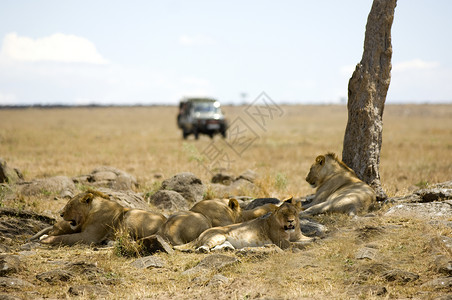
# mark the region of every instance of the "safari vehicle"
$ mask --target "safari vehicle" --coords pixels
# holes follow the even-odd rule
[[[220,104],[217,100],[209,98],[188,98],[180,101],[177,119],[178,126],[182,131],[183,138],[186,139],[190,134],[194,134],[195,139],[199,139],[199,134],[205,134],[212,138],[213,138],[215,134],[220,134],[224,137],[226,137],[227,123],[221,109]]]

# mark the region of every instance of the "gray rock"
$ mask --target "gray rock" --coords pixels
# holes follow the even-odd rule
[[[27,196],[40,195],[49,195],[54,194],[58,195],[58,196],[76,192],[76,188],[74,182],[69,177],[63,176],[56,176],[48,178],[41,179],[37,179],[33,181],[29,182],[22,182],[18,183],[17,187],[20,193]]]
[[[212,286],[215,287],[227,284],[229,283],[229,279],[223,275],[219,274],[215,274],[210,280],[208,283],[208,286]]]
[[[240,257],[248,257],[257,258],[259,259],[266,258],[277,253],[284,253],[284,251],[279,247],[273,244],[269,244],[271,245],[266,245],[262,247],[247,247],[239,249],[235,251],[235,254]]]
[[[29,282],[26,281],[18,278],[8,277],[0,277],[0,287],[3,288],[7,288],[16,289],[21,290],[19,289],[30,287],[34,287],[34,285]]]
[[[249,169],[247,170],[237,177],[237,180],[243,179],[248,181],[252,183],[254,183],[257,178],[258,178],[258,174],[254,171]]]
[[[0,158],[0,183],[4,183],[13,184],[19,182],[23,180],[23,176],[21,172],[18,169],[9,167],[7,163],[4,159]]]
[[[182,273],[184,275],[190,275],[205,271],[206,270],[221,270],[222,268],[236,264],[240,262],[237,258],[225,255],[219,254],[211,254],[202,260],[199,264],[192,268],[187,270]]]
[[[328,228],[325,226],[321,224],[311,220],[303,218],[300,218],[300,228],[303,234],[304,235],[310,237],[324,237],[328,232]]]
[[[383,272],[382,277],[387,281],[393,282],[391,281],[393,281],[404,284],[405,283],[417,280],[420,276],[414,273],[402,270],[397,269],[393,269],[385,272]]]
[[[86,296],[84,297],[93,296],[108,296],[112,294],[105,288],[100,286],[94,285],[76,285],[78,286],[73,286],[69,288],[68,292],[72,295],[77,296]]]
[[[109,188],[115,190],[125,191],[132,190],[138,187],[138,183],[135,177],[121,170],[117,169],[113,167],[106,166],[102,166],[93,170],[90,174],[86,175],[81,175],[73,178],[73,181],[77,183],[81,183],[85,185],[89,185],[95,187],[102,187]]]
[[[214,175],[211,180],[211,183],[216,183],[224,185],[230,185],[235,179],[236,178],[232,175],[227,173],[223,173],[221,172]]]
[[[151,256],[147,256],[138,259],[132,262],[131,265],[136,268],[140,269],[153,268],[160,268],[164,267],[166,263],[160,258],[159,257]]]
[[[170,245],[160,236],[156,234],[151,236],[144,238],[140,240],[144,248],[146,253],[153,254],[157,252],[163,252],[168,254],[172,254],[175,252],[174,251]]]
[[[446,219],[452,215],[452,200],[447,200],[439,202],[419,203],[404,203],[398,204],[392,207],[384,214],[385,216],[410,217],[421,219],[433,219],[442,218]]]
[[[149,200],[150,204],[154,205],[155,207],[163,210],[172,211],[179,211],[188,210],[189,206],[186,199],[179,194],[178,192],[170,190],[160,190],[150,196]]]
[[[348,291],[349,296],[350,295],[357,296],[365,296],[363,297],[372,296],[381,296],[386,294],[387,292],[386,288],[384,286],[374,285],[359,285],[357,286],[351,287]]]
[[[378,250],[373,248],[366,247],[362,247],[364,248],[359,249],[356,254],[355,257],[357,259],[364,259],[375,260],[376,256],[377,256]]]
[[[97,190],[109,196],[111,200],[115,201],[125,207],[141,209],[146,210],[150,210],[149,206],[147,202],[142,195],[134,192],[130,190],[117,191],[112,189],[106,188],[97,188]]]
[[[18,256],[14,255],[0,255],[0,276],[3,276],[11,274],[16,273],[20,270],[21,270],[21,262]]]
[[[14,296],[15,295],[0,294],[0,300],[22,300],[22,298]]]
[[[421,287],[431,288],[437,290],[443,290],[443,289],[447,290],[451,291],[450,290],[452,287],[452,277],[441,277],[429,281],[421,285]]]
[[[432,188],[430,189],[422,189],[418,191],[415,192],[416,195],[419,195],[422,200],[422,202],[431,202],[444,200],[448,199],[452,199],[452,188]]]
[[[435,272],[442,273],[446,275],[452,276],[452,261],[449,256],[443,255],[436,255],[434,260],[432,264],[432,268]]]
[[[172,190],[177,192],[183,196],[187,200],[193,203],[197,202],[202,200],[206,188],[203,184],[200,179],[196,177],[193,173],[186,172],[177,174],[170,178],[163,181],[161,188],[163,190]]]
[[[61,281],[65,282],[70,280],[74,275],[70,272],[66,270],[60,269],[55,269],[57,270],[52,270],[50,271],[37,274],[36,277],[38,280],[53,284],[56,284]]]
[[[249,210],[253,209],[260,206],[270,203],[273,204],[278,205],[282,202],[279,199],[275,198],[256,198],[247,204],[244,209]]]

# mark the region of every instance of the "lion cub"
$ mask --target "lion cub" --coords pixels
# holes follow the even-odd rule
[[[88,192],[81,193],[70,199],[63,209],[61,213],[63,220],[58,222],[51,228],[47,228],[35,235],[32,239],[47,230],[51,234],[40,241],[46,244],[57,244],[72,245],[77,243],[92,244],[99,243],[108,238],[112,238],[116,230],[126,229],[133,238],[137,239],[149,236],[156,233],[160,227],[165,222],[166,217],[159,213],[155,213],[137,209],[132,209],[126,208],[115,202],[110,200],[108,196],[98,191],[89,190]]]
[[[315,195],[312,202],[303,206],[304,210],[302,214],[312,215],[330,212],[334,212],[345,213],[351,215],[367,211],[376,202],[376,195],[372,188],[357,177],[354,171],[341,161],[337,157],[334,153],[329,153],[317,157],[308,174],[306,180],[313,188],[317,188]]]
[[[208,252],[212,249],[219,249],[223,248],[236,249],[247,247],[255,247],[262,246],[266,244],[275,244],[283,249],[290,247],[293,243],[311,241],[312,239],[302,235],[298,215],[301,209],[301,203],[296,203],[291,197],[273,212],[256,219],[242,223],[219,227],[214,227],[205,231],[195,240],[189,243],[173,247],[178,250],[185,251],[195,249],[199,252]]]

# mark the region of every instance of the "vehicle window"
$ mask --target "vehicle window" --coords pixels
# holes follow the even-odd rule
[[[209,112],[218,113],[220,112],[219,108],[214,106],[213,103],[196,103],[194,107],[194,111],[197,112]]]

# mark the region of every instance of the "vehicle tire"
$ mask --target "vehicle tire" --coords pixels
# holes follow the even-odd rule
[[[189,134],[189,132],[187,132],[183,127],[182,129],[182,133],[183,139],[187,139],[187,138]]]
[[[226,130],[222,131],[221,130],[221,134],[223,138],[226,138]]]
[[[199,138],[199,134],[198,131],[195,131],[194,134],[196,140],[200,139]]]

